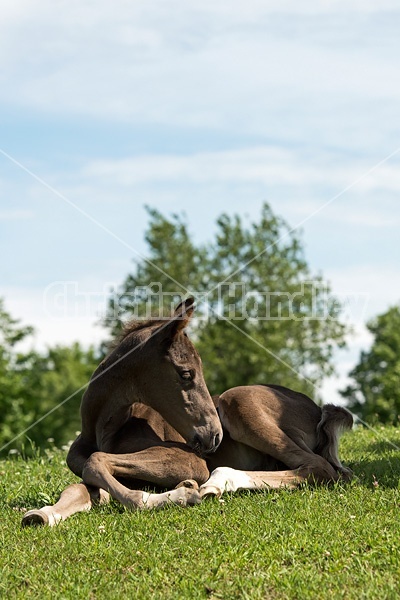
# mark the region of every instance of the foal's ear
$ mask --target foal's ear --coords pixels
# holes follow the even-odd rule
[[[187,326],[191,318],[194,311],[194,297],[189,297],[177,306],[170,320],[166,325],[162,325],[159,329],[164,340],[167,344],[171,343],[175,336]]]
[[[183,325],[179,328],[182,329],[187,326],[187,325],[190,320],[195,308],[194,304],[195,300],[194,297],[190,297],[180,303],[175,309],[173,317],[179,320]]]

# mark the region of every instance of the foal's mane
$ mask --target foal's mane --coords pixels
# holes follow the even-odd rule
[[[121,331],[116,337],[112,343],[112,347],[114,348],[117,346],[132,333],[137,332],[150,327],[156,327],[161,325],[167,322],[171,317],[166,318],[152,317],[146,320],[132,319],[123,324]]]

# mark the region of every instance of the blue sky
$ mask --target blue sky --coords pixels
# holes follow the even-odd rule
[[[191,231],[198,242],[211,238],[217,216],[225,212],[256,218],[265,200],[294,227],[301,225],[307,258],[313,271],[322,271],[338,295],[357,297],[348,311],[356,332],[349,339],[349,350],[336,355],[340,378],[324,384],[326,399],[333,399],[360,351],[370,343],[364,321],[400,300],[399,255],[400,193],[400,103],[399,42],[400,9],[395,1],[268,2],[264,0],[196,2],[191,0],[97,1],[6,0],[2,2],[0,25],[0,216],[2,268],[0,292],[13,315],[37,327],[36,346],[79,340],[85,343],[100,340],[104,332],[94,325],[106,302],[106,293],[111,284],[119,284],[132,267],[134,252],[145,253],[144,232],[147,224],[146,203],[166,213],[185,211]],[[48,306],[62,281],[74,282],[80,300],[68,300],[65,313]],[[108,232],[79,211],[94,217]]]

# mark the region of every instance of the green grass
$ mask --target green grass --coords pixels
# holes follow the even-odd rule
[[[317,488],[305,487],[294,491],[266,492],[245,492],[225,496],[223,502],[213,499],[191,508],[170,507],[163,511],[128,512],[115,503],[88,513],[77,514],[55,528],[20,528],[21,511],[55,501],[64,486],[76,480],[65,466],[65,453],[54,449],[44,457],[24,461],[21,457],[0,462],[2,525],[0,532],[0,597],[15,598],[180,598],[269,598],[324,599],[397,598],[400,593],[400,535],[399,531],[400,475],[400,453],[389,442],[400,446],[400,429],[379,428],[378,434],[360,429],[344,436],[341,446],[343,460],[355,470],[357,477],[351,484]]]

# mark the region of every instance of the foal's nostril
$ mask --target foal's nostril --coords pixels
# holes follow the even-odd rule
[[[215,452],[220,443],[222,438],[221,434],[218,433],[214,436],[210,435],[205,439],[197,434],[193,438],[189,444],[193,450],[197,453],[201,455]]]
[[[214,438],[214,449],[217,449],[218,445],[219,446],[221,439],[221,437],[219,433],[217,433]]]

